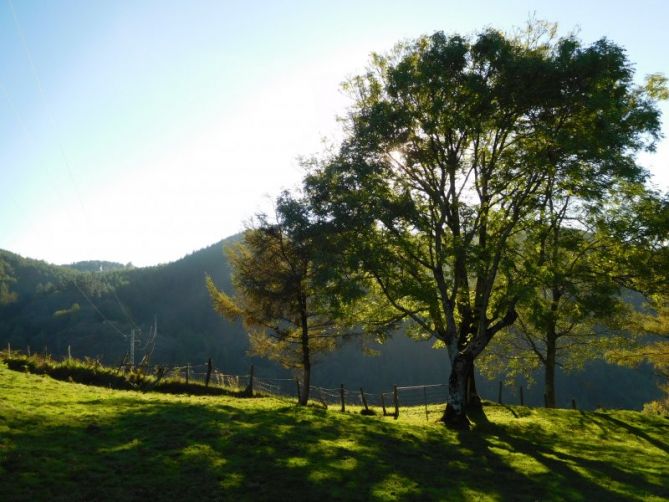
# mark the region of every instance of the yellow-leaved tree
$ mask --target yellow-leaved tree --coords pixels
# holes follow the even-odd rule
[[[226,249],[232,272],[233,296],[220,291],[209,276],[206,281],[215,310],[229,320],[241,320],[250,335],[251,354],[276,360],[285,367],[302,371],[299,404],[304,405],[308,403],[314,357],[335,349],[338,337],[349,332],[345,320],[346,303],[327,279],[320,279],[326,266],[325,250],[321,248],[302,205],[286,193],[277,200],[275,221],[271,222],[263,215],[257,216],[257,225],[246,230],[240,243]]]

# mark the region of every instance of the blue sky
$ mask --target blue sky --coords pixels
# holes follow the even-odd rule
[[[323,138],[336,139],[339,129],[335,116],[344,112],[348,100],[338,91],[341,80],[362,70],[370,52],[389,50],[396,41],[439,30],[469,34],[489,25],[505,30],[524,24],[529,15],[559,23],[563,33],[578,28],[585,43],[605,36],[626,48],[640,78],[651,72],[669,73],[668,7],[663,1],[551,2],[352,1],[322,2],[246,1],[0,0],[0,248],[55,263],[102,259],[146,265],[171,261],[243,229],[244,223],[283,189],[296,185],[303,175],[296,158],[320,151]],[[640,157],[662,189],[669,189],[669,145],[664,139],[655,154]]]

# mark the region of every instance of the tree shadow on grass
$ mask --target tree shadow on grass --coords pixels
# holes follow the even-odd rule
[[[613,465],[610,460],[596,461],[585,456],[581,450],[570,455],[554,449],[551,444],[551,440],[537,433],[528,433],[520,435],[511,434],[503,427],[491,426],[484,435],[469,435],[461,437],[461,443],[482,452],[490,459],[501,448],[497,443],[507,444],[503,448],[513,455],[523,455],[528,459],[532,459],[543,468],[543,472],[537,472],[532,477],[532,482],[528,487],[518,486],[518,490],[528,496],[551,500],[589,500],[626,501],[634,498],[639,491],[659,497],[667,497],[667,487],[659,484],[650,484],[648,479],[639,469],[635,472],[626,471],[619,466]],[[614,481],[618,486],[617,491],[610,483]],[[494,437],[498,441],[490,441]]]
[[[608,414],[599,412],[594,412],[591,416],[595,419],[599,419],[600,424],[604,424],[608,421],[608,429],[615,429],[616,427],[624,429],[635,436],[641,438],[655,447],[663,451],[664,453],[669,454],[669,441],[661,441],[651,436],[639,428],[616,418]],[[664,428],[666,432],[665,438],[669,438],[669,421]],[[607,427],[603,427],[606,431]]]
[[[73,423],[53,425],[47,422],[29,427],[13,423],[9,453],[0,464],[7,476],[0,476],[0,491],[12,500],[33,499],[66,500],[134,500],[138,499],[177,500],[198,496],[216,500],[468,500],[485,496],[505,500],[626,500],[625,496],[608,488],[607,478],[623,475],[617,467],[586,460],[575,455],[555,455],[552,439],[538,430],[524,434],[484,420],[472,432],[456,434],[441,428],[408,426],[377,418],[287,406],[279,408],[248,403],[238,408],[209,399],[204,404],[112,398],[107,405],[124,410],[106,419],[93,413]],[[640,472],[626,472],[624,480],[630,490],[648,483]],[[516,456],[544,467],[542,472],[528,472],[521,463],[513,463]],[[646,490],[650,495],[662,496],[661,487],[653,485]],[[582,469],[592,472],[592,476],[583,476]]]

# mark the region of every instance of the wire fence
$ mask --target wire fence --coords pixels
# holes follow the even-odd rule
[[[442,413],[448,397],[448,384],[433,384],[431,385],[403,386],[393,386],[392,390],[385,392],[368,392],[361,388],[348,388],[343,385],[332,388],[310,385],[309,390],[309,400],[326,408],[331,407],[343,410],[354,408],[370,414],[379,412],[385,416],[399,416],[400,412],[404,415],[415,416],[425,416],[425,420],[433,419]],[[256,376],[252,366],[248,374],[240,375],[226,374],[205,364],[199,365],[188,365],[163,368],[163,378],[174,378],[191,383],[206,383],[209,372],[209,385],[240,391],[250,391],[257,395],[266,395],[298,401],[303,390],[303,382],[295,378],[276,378]]]
[[[447,399],[447,384],[412,386],[394,386],[390,392],[374,393],[367,392],[361,387],[356,390],[342,386],[331,388],[309,385],[309,400],[326,408],[334,407],[343,411],[351,408],[370,415],[380,412],[385,416],[398,417],[401,409],[403,414],[411,415],[424,414],[427,420],[438,412],[442,412]],[[267,395],[299,402],[303,387],[303,382],[296,378],[276,378],[257,376],[252,365],[248,374],[227,374],[215,368],[211,360],[203,364],[188,364],[175,366],[159,365],[150,365],[145,360],[137,365],[131,364],[126,357],[117,367],[117,371],[125,373],[136,372],[154,376],[158,380],[176,380],[190,384],[200,384],[209,387],[218,387],[249,395]],[[52,358],[45,346],[44,352],[34,353],[34,357]],[[12,348],[9,343],[3,353],[11,358]],[[69,348],[64,360],[72,360]],[[24,353],[31,358],[31,352],[29,346]],[[14,354],[20,354],[24,351],[14,349]],[[99,360],[91,360],[97,365],[102,365]]]
[[[391,390],[383,392],[367,392],[362,388],[348,388],[343,385],[333,388],[329,388],[310,385],[309,390],[309,400],[326,408],[335,407],[344,411],[350,408],[359,409],[362,413],[371,414],[381,413],[385,416],[424,416],[426,420],[435,419],[442,414],[448,399],[448,384],[439,384],[404,386],[393,386]],[[204,364],[172,366],[157,365],[152,367],[144,363],[134,366],[124,359],[118,367],[118,371],[141,371],[147,374],[154,374],[159,379],[175,379],[183,382],[223,388],[249,395],[265,395],[298,401],[303,390],[303,382],[296,378],[273,378],[254,375],[254,368],[252,365],[248,374],[226,374],[214,367],[211,360]],[[502,404],[502,382],[500,382],[497,401]],[[12,349],[9,343],[3,353],[11,355]],[[520,389],[520,404],[524,405],[522,385]],[[44,357],[51,357],[45,346]],[[576,408],[575,400],[571,399],[571,407]],[[71,358],[69,348],[67,358]],[[26,352],[30,357],[30,348]]]

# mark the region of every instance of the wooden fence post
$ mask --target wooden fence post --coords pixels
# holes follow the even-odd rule
[[[190,372],[190,364],[188,361],[186,369],[186,384],[189,384]]]
[[[7,344],[7,354],[10,359],[11,357],[11,345],[9,341]]]
[[[502,396],[503,382],[499,380],[498,400],[498,404],[502,404]]]
[[[387,416],[387,413],[385,404],[384,393],[381,393],[381,401],[383,413],[383,416]]]
[[[31,355],[30,345],[27,345],[27,354],[29,358]]]
[[[165,374],[166,370],[163,366],[158,366],[156,372],[156,380],[153,387],[157,386]]]
[[[523,388],[522,384],[519,388],[520,396],[520,405],[523,406],[524,404]]]
[[[207,369],[207,371],[205,381],[205,387],[208,388],[210,381],[212,370],[212,362],[211,358],[208,358]]]
[[[318,387],[318,396],[320,401],[323,405],[325,409],[328,409],[328,407],[327,403],[324,398],[322,392],[322,388],[320,387]]]
[[[248,393],[252,398],[253,394],[254,374],[254,365],[252,364],[250,368],[249,379]]]
[[[297,397],[298,403],[300,402],[301,396],[301,392],[299,380],[297,377],[295,380],[296,385]]]
[[[362,400],[365,410],[365,412],[369,412],[367,401],[362,387],[361,386],[360,391]]]
[[[393,398],[395,410],[395,413],[394,416],[396,420],[399,416],[399,409],[398,392],[397,385],[393,385]]]
[[[576,403],[575,399],[571,399],[572,409],[577,409]]]
[[[67,352],[68,362],[71,361],[71,345],[68,345]]]
[[[341,385],[340,383],[340,388],[341,406],[341,412],[345,412],[345,391],[343,383]]]
[[[424,401],[426,417],[426,421],[429,421],[428,407],[427,404],[426,387],[424,385],[423,387]]]

